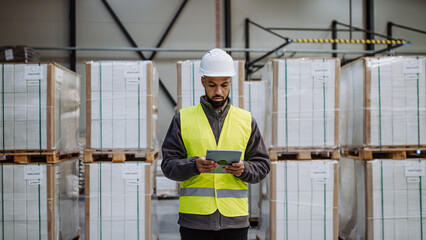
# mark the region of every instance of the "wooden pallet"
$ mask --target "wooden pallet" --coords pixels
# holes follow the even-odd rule
[[[384,159],[397,159],[418,158],[426,158],[426,149],[421,149],[418,151],[419,149],[401,148],[363,148],[359,149],[344,150],[343,156],[355,158],[363,160]]]
[[[250,217],[249,220],[250,226],[253,227],[257,227],[259,223],[259,221],[258,217]]]
[[[158,158],[159,152],[151,149],[143,149],[139,150],[135,149],[125,149],[127,150],[110,149],[100,150],[96,149],[85,149],[83,157],[83,162],[88,163],[92,163],[98,160],[106,160],[114,162],[122,162],[136,160],[142,160],[148,162],[154,162],[154,160]]]
[[[67,160],[73,158],[79,158],[81,153],[71,153],[61,154],[55,150],[41,150],[43,151],[37,150],[8,150],[0,154],[0,158],[2,155],[2,160],[5,162],[11,162],[19,164],[24,164],[35,163],[39,162],[53,164],[57,163],[63,160]]]
[[[81,240],[81,235],[78,236],[73,239],[74,240]]]
[[[268,150],[271,161],[286,160],[306,160],[325,159],[340,160],[340,149],[334,148],[329,149],[325,149],[293,148],[272,148]]]

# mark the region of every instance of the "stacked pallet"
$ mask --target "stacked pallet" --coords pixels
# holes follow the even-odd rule
[[[339,212],[341,221],[340,232],[340,236],[345,239],[423,239],[423,233],[426,229],[423,223],[425,219],[424,208],[426,201],[423,195],[426,187],[422,180],[425,175],[425,158],[417,158],[395,159],[385,157],[383,158],[377,157],[373,160],[363,160],[358,158],[348,157],[341,157],[342,167],[342,174],[346,174],[347,178],[341,184],[341,199],[342,203]]]
[[[184,108],[198,104],[201,96],[206,94],[201,82],[201,75],[198,70],[200,65],[201,60],[187,60],[185,61],[179,61],[176,63],[177,69],[177,111]],[[232,77],[231,84],[231,89],[229,95],[232,101],[233,106],[244,108],[244,61],[240,60],[235,60],[234,63],[236,75]]]
[[[262,189],[267,189],[261,193],[261,218],[258,236],[261,239],[311,239],[320,237],[324,239],[338,239],[338,211],[339,174],[338,170],[340,155],[339,148],[339,92],[340,60],[333,58],[303,58],[301,59],[275,59],[268,62],[263,71],[262,76],[267,83],[266,106],[267,117],[265,126],[271,125],[270,129],[266,129],[265,138],[267,143],[272,164],[270,178],[262,183]]]
[[[261,220],[258,233],[258,239],[274,239],[278,240],[287,239],[337,239],[338,221],[338,196],[339,164],[337,160],[294,161],[288,160],[282,161],[272,162],[270,177],[263,183],[265,191],[262,198],[261,205]]]
[[[126,160],[142,158],[152,162],[158,154],[157,124],[158,114],[158,92],[159,76],[153,62],[149,61],[99,61],[99,62],[86,62],[86,149],[84,155],[84,162],[92,162],[97,159],[112,158],[112,162],[122,162]]]
[[[87,163],[85,167],[86,176],[85,181],[85,227],[86,231],[85,235],[86,239],[148,239],[158,239],[158,227],[156,223],[156,202],[153,197],[153,186],[155,173],[155,169],[151,163],[138,161],[133,162],[129,161],[122,163],[103,162]]]
[[[312,152],[327,152],[335,155],[332,159],[338,159],[339,133],[339,101],[340,61],[334,58],[326,59],[303,59],[277,59],[269,61],[264,72],[264,78],[268,81],[267,98],[267,111],[271,113],[271,117],[266,121],[267,125],[272,125],[271,129],[265,134],[266,142],[271,148],[271,157],[275,159],[277,154],[288,152],[298,152],[298,159],[308,159]]]
[[[47,239],[51,240],[56,239],[71,239],[78,238],[80,234],[79,219],[79,208],[78,203],[79,199],[78,176],[78,159],[73,159],[53,164],[40,163],[36,164],[1,164],[0,168],[2,196],[0,200],[1,208],[1,216],[0,233],[3,239]]]
[[[85,227],[87,239],[158,239],[158,233],[156,226],[156,202],[152,201],[153,195],[155,168],[159,150],[157,136],[158,95],[159,77],[153,61],[105,61],[93,62],[86,62],[86,148],[84,152],[85,172]]]
[[[376,57],[362,59],[345,66],[342,70],[342,143],[345,153],[341,163],[349,166],[341,169],[342,174],[353,176],[351,181],[342,181],[342,189],[341,196],[342,202],[340,235],[345,238],[355,237],[361,239],[422,239],[423,227],[422,191],[425,189],[421,182],[425,172],[424,167],[426,144],[426,138],[423,133],[426,132],[426,98],[425,57]]]
[[[1,64],[1,84],[0,89],[1,103],[0,126],[0,147],[4,157],[18,163],[27,163],[40,160],[50,163],[57,163],[59,159],[75,157],[79,153],[78,140],[79,135],[80,87],[80,76],[73,72],[55,63],[45,64]]]
[[[79,134],[80,84],[80,76],[55,63],[40,63],[36,64],[1,64],[1,82],[0,97],[1,101],[0,132],[0,147],[4,161],[0,164],[1,172],[1,235],[6,239],[70,239],[78,238],[80,233],[79,224],[78,197],[78,161],[79,153],[78,138]]]
[[[265,81],[253,81],[249,80],[244,82],[244,109],[250,112],[252,116],[256,121],[262,136],[265,128],[264,121],[266,112],[265,111]],[[258,224],[259,218],[260,189],[259,188],[260,184],[249,184],[249,208],[250,224],[254,225]]]
[[[20,45],[16,46],[1,46],[0,49],[0,62],[19,63],[23,63],[40,62],[40,54],[37,52],[32,48],[28,46],[23,45]]]

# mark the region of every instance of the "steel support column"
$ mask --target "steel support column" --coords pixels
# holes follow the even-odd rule
[[[375,31],[374,24],[374,0],[364,0],[365,4],[365,14],[364,12],[365,18],[365,29],[369,31],[369,32],[366,33],[366,39],[374,39],[374,34],[370,33]],[[366,50],[374,50],[374,44],[366,44]]]
[[[338,21],[334,20],[332,22],[332,39],[337,39],[337,22]],[[337,50],[337,43],[332,43],[332,50]],[[337,57],[337,53],[333,53],[332,56],[333,57]]]
[[[76,47],[76,0],[69,0],[69,46],[72,47]],[[76,70],[76,51],[74,50],[70,50],[69,53],[69,61],[70,69],[75,72]]]
[[[231,0],[224,0],[224,7],[225,33],[225,48],[231,48]]]

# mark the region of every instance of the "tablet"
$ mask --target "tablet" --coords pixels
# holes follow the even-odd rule
[[[219,167],[215,170],[209,173],[225,173],[222,168],[227,164],[231,164],[235,162],[239,162],[241,157],[242,151],[238,150],[216,150],[210,149],[212,150],[207,150],[206,157],[207,160],[212,160],[218,163]]]

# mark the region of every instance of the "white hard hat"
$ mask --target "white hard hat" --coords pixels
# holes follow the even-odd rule
[[[203,56],[200,65],[199,72],[202,76],[219,77],[231,77],[236,74],[234,64],[232,57],[223,50],[218,48],[214,48],[207,53]]]

